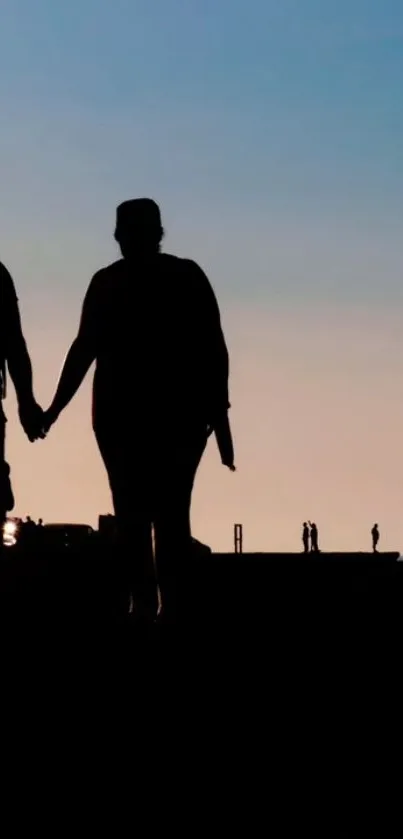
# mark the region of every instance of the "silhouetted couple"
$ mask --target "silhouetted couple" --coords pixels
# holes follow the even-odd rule
[[[318,529],[315,523],[308,522],[304,522],[303,527],[302,538],[304,553],[311,552],[319,552],[318,541]]]
[[[158,605],[152,550],[152,523],[154,527],[156,567],[164,614],[168,619],[175,614],[186,596],[186,571],[191,551],[190,506],[195,475],[210,434],[215,430],[223,464],[234,470],[234,454],[228,420],[228,354],[222,330],[218,304],[208,279],[196,263],[160,252],[163,230],[158,205],[150,199],[126,201],[118,207],[115,235],[123,258],[94,274],[85,297],[78,334],[67,355],[53,402],[48,410],[42,414],[33,397],[29,358],[19,339],[20,353],[25,365],[24,384],[20,386],[19,374],[7,351],[6,356],[19,401],[21,420],[30,439],[44,436],[76,393],[92,363],[96,362],[93,390],[93,428],[108,475],[120,539],[119,583],[125,602],[132,591],[138,610],[154,614]]]

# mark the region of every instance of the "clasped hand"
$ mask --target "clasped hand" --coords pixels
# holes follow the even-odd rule
[[[54,422],[56,418],[51,410],[44,411],[33,397],[29,399],[19,403],[19,415],[21,424],[30,442],[45,438],[51,426]]]

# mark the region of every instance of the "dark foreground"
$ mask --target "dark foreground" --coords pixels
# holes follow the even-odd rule
[[[327,645],[346,653],[351,646],[360,645],[362,655],[366,654],[369,643],[388,641],[388,645],[403,642],[403,562],[398,561],[399,553],[383,554],[320,554],[316,556],[296,554],[216,554],[194,557],[189,561],[185,583],[186,590],[180,631],[195,638],[252,638],[268,650],[276,645],[308,643],[307,653]],[[113,555],[77,550],[33,552],[28,550],[6,549],[0,567],[0,618],[3,623],[23,628],[28,624],[31,630],[47,627],[49,632],[64,629],[70,634],[118,628],[134,639],[140,631],[135,622],[122,617],[114,584],[115,561]]]
[[[91,756],[91,772],[85,775],[86,801],[99,764],[110,795],[115,774],[122,770],[125,784],[131,767],[141,766],[143,782],[164,796],[163,820],[181,818],[209,832],[212,821],[219,835],[267,833],[275,837],[307,835],[324,837],[401,836],[402,816],[395,817],[389,778],[400,761],[401,697],[401,667],[403,644],[403,565],[395,555],[319,555],[316,559],[299,555],[214,555],[189,561],[188,602],[176,634],[148,632],[118,614],[113,584],[113,558],[78,553],[32,555],[8,551],[0,567],[1,670],[3,697],[12,698],[14,750],[16,732],[23,730],[25,739],[36,735],[35,755],[41,754],[45,738],[55,745],[56,763],[68,753],[75,773],[81,770],[84,743]],[[374,815],[385,782],[390,799]],[[139,804],[136,782],[129,793],[134,806]],[[96,786],[95,813],[100,811],[99,790]]]
[[[299,554],[209,555],[189,560],[185,602],[175,631],[142,626],[123,613],[114,586],[114,557],[76,552],[34,554],[8,550],[0,567],[0,626],[3,640],[3,657],[13,653],[16,644],[23,654],[53,661],[52,667],[68,660],[74,665],[85,658],[87,669],[101,661],[103,671],[110,665],[130,674],[135,667],[154,661],[158,667],[174,668],[178,663],[182,675],[193,672],[205,686],[212,677],[214,684],[222,684],[234,677],[239,680],[238,693],[248,692],[259,683],[260,691],[284,689],[288,700],[298,691],[299,702],[311,690],[321,707],[325,697],[348,696],[350,702],[365,693],[364,703],[379,690],[400,703],[401,662],[403,655],[403,562],[398,561],[398,554],[320,554],[316,558]],[[397,688],[388,694],[395,679]]]

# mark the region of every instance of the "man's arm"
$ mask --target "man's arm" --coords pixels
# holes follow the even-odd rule
[[[229,370],[229,356],[223,332],[219,307],[214,291],[206,275],[195,263],[191,263],[195,287],[195,313],[199,326],[200,351],[203,357],[203,367],[206,371],[207,377],[207,384],[208,417],[210,433],[214,432],[223,465],[227,466],[231,471],[235,471],[234,460],[234,447],[228,413],[230,407],[228,390]]]
[[[200,349],[204,357],[208,378],[208,387],[210,407],[212,412],[212,421],[218,416],[222,417],[228,410],[230,406],[228,389],[229,371],[229,356],[222,328],[220,312],[216,296],[209,280],[200,267],[195,262],[188,262],[193,277],[195,296],[195,309],[199,327]]]
[[[96,330],[98,299],[98,275],[94,275],[86,294],[83,305],[78,333],[67,354],[62,370],[54,399],[46,414],[46,428],[55,422],[59,415],[75,396],[96,356]]]

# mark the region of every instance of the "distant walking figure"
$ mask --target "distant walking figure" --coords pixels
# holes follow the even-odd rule
[[[168,618],[175,615],[179,591],[184,584],[187,561],[191,551],[190,508],[194,479],[210,433],[215,430],[224,464],[233,469],[233,447],[227,419],[229,362],[216,298],[208,279],[196,262],[160,252],[163,231],[159,208],[150,198],[125,201],[117,210],[115,236],[123,257],[94,275],[85,297],[78,334],[68,353],[53,402],[46,415],[45,429],[49,428],[76,393],[92,362],[96,361],[93,395],[93,428],[109,478],[119,535],[126,557],[123,582],[126,592],[131,591],[138,609],[144,606],[153,612],[157,603],[152,561],[152,527],[154,523],[156,566],[164,613]]]
[[[310,552],[309,551],[309,543],[310,533],[308,525],[305,521],[303,524],[302,538],[303,546],[304,553]]]
[[[374,524],[371,531],[372,541],[372,546],[373,552],[377,552],[377,546],[379,541],[380,535],[378,524]]]
[[[318,529],[316,524],[314,523],[309,522],[310,529],[311,551],[312,552],[319,552],[318,541]]]

